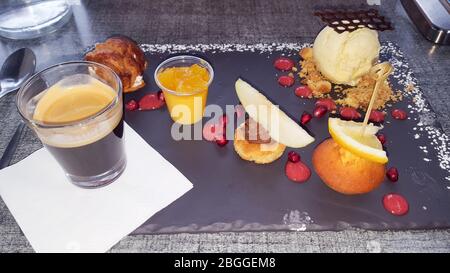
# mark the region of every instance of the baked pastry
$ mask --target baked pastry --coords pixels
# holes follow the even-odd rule
[[[266,164],[274,161],[281,157],[286,148],[286,146],[273,140],[265,130],[254,121],[248,118],[245,123],[243,123],[235,130],[234,141],[234,146],[235,150],[240,157],[245,160],[254,162],[258,164]]]
[[[141,88],[145,85],[142,75],[147,67],[147,63],[144,54],[137,44],[130,38],[123,36],[115,36],[107,39],[105,42],[96,44],[94,50],[86,54],[85,60],[103,64],[111,68],[120,78],[122,82],[123,89],[125,93],[135,91]]]
[[[385,171],[385,164],[383,164],[368,160],[353,154],[340,146],[331,138],[324,141],[316,147],[313,154],[312,161],[315,171],[319,176],[329,187],[338,192],[345,194],[360,194],[367,193],[375,189],[384,181]]]

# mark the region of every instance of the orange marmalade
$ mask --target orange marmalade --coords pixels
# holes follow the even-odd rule
[[[198,122],[202,118],[206,102],[210,77],[210,75],[207,69],[197,64],[186,67],[170,67],[163,70],[157,74],[157,78],[163,89],[164,96],[171,116],[175,122],[183,124],[192,124]]]

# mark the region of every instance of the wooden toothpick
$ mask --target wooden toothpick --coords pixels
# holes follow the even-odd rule
[[[390,73],[391,73],[393,69],[391,64],[388,62],[383,62],[372,67],[371,72],[371,73],[375,74],[375,78],[376,82],[372,95],[371,99],[368,106],[364,119],[362,129],[362,135],[364,135],[365,129],[368,123],[369,118],[380,87],[388,77]]]

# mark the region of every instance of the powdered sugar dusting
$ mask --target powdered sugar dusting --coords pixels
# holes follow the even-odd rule
[[[418,125],[412,129],[423,133],[415,133],[413,138],[418,139],[423,135],[428,138],[430,148],[434,149],[438,158],[439,166],[448,173],[447,180],[450,181],[450,159],[449,138],[437,124],[437,119],[419,86],[417,79],[414,76],[408,64],[405,60],[404,56],[398,46],[391,42],[388,42],[382,45],[381,54],[389,52],[390,57],[388,61],[395,67],[392,77],[403,87],[402,94],[403,96],[409,98],[413,104],[408,105],[409,113],[418,113],[419,117],[417,124]],[[428,154],[427,146],[418,146],[425,154]],[[425,157],[422,159],[426,162],[433,161],[430,159]]]
[[[310,47],[313,45],[309,43],[300,44],[294,43],[286,43],[282,44],[278,43],[260,43],[256,44],[197,44],[193,45],[173,44],[141,44],[140,46],[143,51],[149,53],[179,53],[193,51],[197,51],[201,52],[205,51],[209,51],[214,54],[214,53],[235,52],[246,52],[267,53],[276,52],[280,51],[287,50],[297,51],[305,47]]]
[[[283,220],[284,225],[287,225],[290,230],[297,231],[304,231],[306,230],[308,225],[310,225],[314,222],[308,214],[307,212],[301,212],[297,210],[294,210],[287,213],[284,215]]]
[[[424,154],[423,160],[426,162],[436,162],[430,159],[428,153],[432,149],[436,152],[439,166],[448,173],[446,180],[450,182],[450,160],[449,137],[445,134],[436,121],[436,117],[420,88],[417,80],[414,76],[402,52],[397,45],[391,42],[387,42],[382,45],[380,53],[382,61],[387,59],[393,66],[394,70],[390,78],[402,87],[400,91],[404,98],[408,98],[411,102],[407,107],[409,113],[417,113],[419,118],[409,119],[418,123],[413,129],[414,133],[410,135],[415,139],[419,139],[427,138],[427,146],[417,146]],[[298,51],[303,48],[313,46],[309,43],[298,44],[296,43],[259,43],[257,44],[199,44],[193,45],[171,44],[141,44],[142,51],[149,53],[165,53],[202,52],[207,51],[211,53],[238,52],[242,52],[269,53],[283,51]]]

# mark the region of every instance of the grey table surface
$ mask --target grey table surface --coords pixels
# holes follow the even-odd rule
[[[312,13],[315,9],[332,6],[369,8],[374,6],[393,21],[396,30],[380,34],[381,41],[389,40],[398,44],[404,52],[423,90],[430,101],[446,133],[450,134],[450,94],[449,90],[450,46],[435,46],[424,39],[407,16],[398,0],[351,0],[347,1],[329,0],[288,0],[278,1],[262,0],[258,1],[250,0],[221,1],[211,0],[188,1],[182,0],[154,0],[150,1],[128,0],[84,0],[72,0],[74,15],[68,24],[58,31],[38,39],[22,41],[14,41],[0,38],[0,64],[8,54],[21,47],[31,47],[38,57],[37,64],[39,69],[58,62],[78,59],[83,49],[110,35],[119,33],[127,35],[142,43],[172,43],[183,44],[210,43],[311,42],[323,25]],[[127,236],[111,249],[112,252],[450,252],[450,229],[440,230],[383,231],[350,230],[338,232],[264,232],[151,235]],[[4,203],[0,199],[0,252],[32,252],[33,250]],[[0,99],[0,155],[4,151],[19,119],[14,103],[14,94]],[[22,135],[21,142],[13,159],[14,164],[42,146],[28,128]],[[17,1],[6,0],[0,3],[0,9]]]

